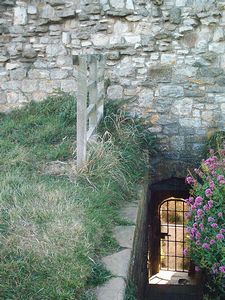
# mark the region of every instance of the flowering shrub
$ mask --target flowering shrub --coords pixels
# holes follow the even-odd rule
[[[196,271],[202,270],[210,279],[208,286],[213,290],[224,295],[225,291],[225,223],[224,225],[225,215],[225,147],[216,153],[212,150],[210,150],[210,157],[207,159],[202,161],[200,168],[195,170],[195,176],[188,176],[185,181],[192,186],[191,195],[186,201],[189,207],[189,211],[186,216],[189,220],[187,230],[190,236],[190,254],[197,267],[196,266]]]

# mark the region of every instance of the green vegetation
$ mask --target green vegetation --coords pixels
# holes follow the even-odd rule
[[[75,106],[75,100],[71,95],[60,94],[55,97],[51,97],[41,103],[32,103],[23,109],[15,111],[7,115],[0,114],[0,272],[0,296],[2,300],[10,299],[32,300],[69,299],[90,300],[95,298],[90,291],[93,287],[106,281],[111,276],[98,261],[100,257],[119,247],[113,238],[111,233],[113,226],[122,222],[118,213],[118,209],[122,204],[135,196],[135,184],[142,179],[146,169],[146,149],[153,149],[155,141],[139,120],[132,120],[118,110],[117,106],[107,106],[105,118],[101,125],[101,135],[98,141],[90,146],[88,162],[86,168],[77,175],[74,164],[76,111]]]
[[[132,281],[129,281],[126,288],[125,296],[124,300],[137,300],[137,289],[135,285]]]

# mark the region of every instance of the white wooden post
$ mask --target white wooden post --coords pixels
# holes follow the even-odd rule
[[[87,117],[87,97],[88,93],[87,86],[87,62],[85,57],[81,55],[78,59],[78,75],[79,73],[78,79],[78,83],[77,104],[77,165],[78,169],[82,168],[86,160],[87,150],[87,121],[86,123]]]
[[[93,134],[96,132],[97,126],[101,119],[103,115],[104,101],[104,60],[102,55],[83,55],[79,56],[77,55],[73,57],[74,65],[77,65],[77,79],[78,83],[77,102],[77,168],[80,169],[83,167],[86,161],[87,151],[87,143]],[[101,91],[99,91],[99,85],[102,84]],[[89,97],[89,104],[88,101],[88,95]]]
[[[94,105],[95,106],[93,110],[90,114],[89,121],[89,127],[92,131],[92,128],[96,128],[97,124],[97,113],[96,106],[98,94],[97,85],[98,84],[97,81],[97,60],[96,56],[92,56],[91,58],[90,71],[89,77],[91,86],[90,85],[89,94],[89,102],[90,106]],[[94,129],[93,130],[94,132]]]

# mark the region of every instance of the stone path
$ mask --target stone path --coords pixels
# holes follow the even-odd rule
[[[118,243],[122,248],[122,250],[111,255],[106,256],[102,260],[106,267],[106,268],[115,276],[102,286],[99,286],[96,291],[97,300],[123,300],[125,294],[126,284],[128,277],[129,273],[129,269],[132,252],[133,243],[138,209],[138,203],[134,202],[128,204],[121,210],[121,217],[130,223],[135,225],[121,226],[116,226],[114,229],[114,236]]]

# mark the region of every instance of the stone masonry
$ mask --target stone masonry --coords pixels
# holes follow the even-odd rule
[[[224,129],[225,115],[225,2],[221,0],[80,0],[11,0],[1,0],[0,5],[0,111],[7,111],[14,107],[22,105],[31,100],[40,101],[57,88],[72,93],[76,91],[76,73],[73,66],[72,55],[90,53],[104,53],[107,57],[106,71],[108,84],[107,97],[113,101],[119,99],[127,99],[125,107],[133,115],[144,117],[150,131],[157,134],[160,141],[161,153],[152,163],[156,180],[172,176],[182,176],[186,166],[193,166],[198,157],[207,136],[216,129]]]

